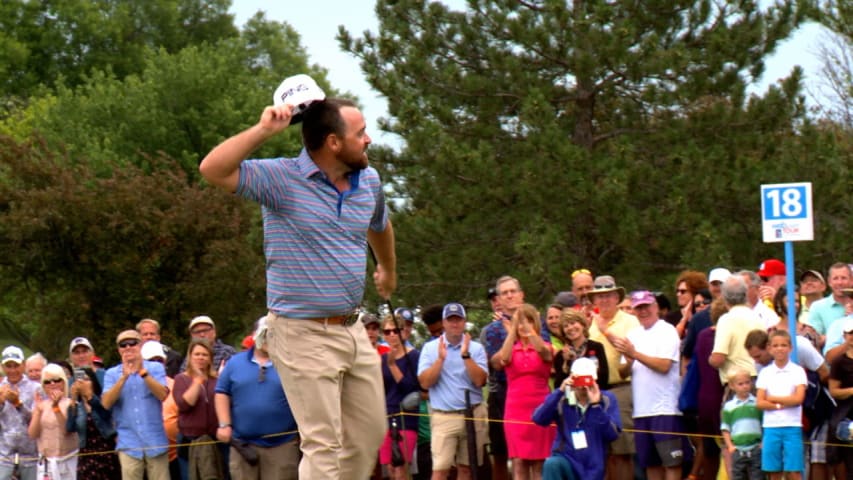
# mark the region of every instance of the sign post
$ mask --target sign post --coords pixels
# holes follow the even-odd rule
[[[792,348],[791,358],[796,364],[797,358],[797,343],[796,339],[797,321],[794,297],[796,293],[794,274],[794,251],[792,241],[812,241],[814,236],[813,220],[812,187],[810,181],[800,183],[774,184],[761,185],[761,200],[763,241],[767,243],[784,242],[786,273],[786,281],[788,296],[788,313],[789,329],[792,339]]]

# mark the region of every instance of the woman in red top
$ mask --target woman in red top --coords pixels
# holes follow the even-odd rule
[[[210,441],[214,443],[218,422],[215,411],[214,400],[217,375],[212,362],[214,355],[213,348],[206,339],[193,339],[190,343],[187,354],[187,370],[175,376],[173,396],[178,408],[178,458],[183,478],[190,478],[190,457],[197,453],[196,449],[212,446],[208,451],[217,457],[213,465],[207,465],[222,470],[222,462],[216,444],[205,442],[199,445],[186,445],[201,437],[207,435]]]

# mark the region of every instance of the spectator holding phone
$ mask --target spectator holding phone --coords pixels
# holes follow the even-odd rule
[[[545,461],[542,473],[543,480],[571,480],[575,479],[600,480],[604,478],[605,466],[609,444],[617,438],[622,428],[617,400],[612,393],[600,390],[596,382],[598,375],[598,368],[592,358],[579,358],[571,365],[571,373],[545,400],[533,413],[532,418],[535,423],[544,427],[556,422],[557,431],[551,454]]]
[[[88,372],[81,368],[74,366],[74,380],[70,387],[70,401],[67,410],[65,429],[70,433],[76,433],[80,455],[77,464],[77,474],[80,479],[107,480],[120,477],[120,469],[117,456],[114,452],[116,431],[112,423],[112,415],[101,403],[100,394],[96,389],[100,390],[97,380],[93,381]],[[72,352],[72,362],[75,356]]]

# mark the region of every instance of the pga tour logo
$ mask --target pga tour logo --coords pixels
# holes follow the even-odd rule
[[[774,230],[775,238],[782,238],[783,234],[786,235],[796,235],[800,233],[800,227],[797,225],[791,225],[781,222],[776,224],[772,224],[771,227]]]

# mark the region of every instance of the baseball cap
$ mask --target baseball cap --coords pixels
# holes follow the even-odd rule
[[[573,292],[567,291],[562,291],[557,294],[554,299],[552,303],[560,305],[564,308],[568,308],[573,307],[578,304],[577,298]]]
[[[452,316],[457,316],[462,318],[467,319],[466,313],[464,308],[461,304],[457,303],[449,303],[444,306],[442,313],[442,318],[446,319]]]
[[[302,115],[312,102],[325,100],[326,96],[324,92],[311,77],[305,74],[300,74],[286,78],[274,92],[273,99],[273,105],[278,106],[286,104],[290,104],[294,106],[292,119],[290,123],[294,124],[302,121]]]
[[[93,356],[92,358],[92,362],[93,364],[103,366],[103,360],[101,357],[97,356]]]
[[[73,353],[73,350],[78,346],[86,346],[89,350],[94,351],[93,347],[88,339],[84,337],[75,337],[71,342],[69,348],[69,353]]]
[[[586,357],[582,357],[577,359],[572,363],[571,370],[571,375],[582,376],[591,376],[595,379],[597,379],[597,367],[595,363],[592,359]]]
[[[14,346],[7,346],[2,352],[2,359],[0,363],[4,364],[8,362],[13,362],[21,365],[24,361],[24,354],[21,348]]]
[[[494,287],[489,287],[487,291],[487,299],[490,300],[498,296],[497,289]]]
[[[215,328],[215,325],[213,321],[210,317],[201,315],[203,316],[198,316],[193,318],[190,322],[188,329],[191,330],[197,325],[202,324],[206,324],[211,326]]]
[[[367,313],[362,316],[362,321],[364,325],[369,325],[374,323],[379,324],[380,322],[379,318],[376,314]]]
[[[117,337],[116,342],[118,344],[125,340],[133,339],[141,342],[141,337],[139,333],[135,330],[129,329],[131,330],[126,330],[121,332]]]
[[[731,276],[730,270],[720,267],[711,269],[708,275],[708,279],[709,283],[718,282],[724,282],[727,278]]]
[[[635,291],[630,294],[631,307],[636,307],[642,305],[656,304],[656,299],[653,293],[646,290],[640,291]]]
[[[405,307],[399,307],[394,310],[394,315],[403,319],[407,323],[414,323],[415,320],[413,312],[409,309]]]
[[[163,346],[160,342],[155,341],[151,340],[142,345],[141,351],[141,355],[144,360],[150,360],[154,358],[158,358],[166,359],[166,355]]]
[[[800,276],[798,280],[803,281],[805,277],[810,276],[817,278],[820,282],[825,284],[826,282],[824,277],[819,271],[815,270],[805,270]]]
[[[786,275],[786,269],[785,265],[782,261],[775,259],[767,259],[759,265],[758,271],[756,273],[761,277],[770,277],[778,275]]]

